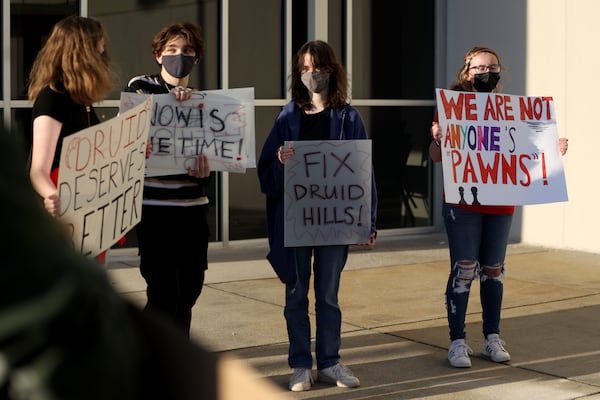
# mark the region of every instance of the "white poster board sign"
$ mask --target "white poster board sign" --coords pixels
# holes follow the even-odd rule
[[[492,205],[521,205],[568,201],[563,164],[559,149],[559,143],[553,99],[549,97],[531,97],[493,93],[460,92],[436,88],[439,123],[443,133],[441,143],[445,198],[448,203]]]
[[[337,140],[335,141],[299,141],[285,142],[295,148],[295,155],[285,163],[285,198],[284,202],[285,218],[284,243],[285,247],[365,243],[369,241],[371,225],[371,197],[372,173],[371,140]]]
[[[60,219],[70,228],[75,249],[85,255],[94,256],[109,248],[119,240],[140,221],[142,201],[146,145],[149,131],[152,100],[148,98],[136,107],[109,120],[66,137],[63,141],[59,170],[58,187],[61,204]]]
[[[171,94],[148,95],[122,92],[120,102],[120,112],[126,111],[152,95],[153,101],[149,140],[152,144],[152,154],[146,164],[146,176],[156,176],[187,173],[188,166],[194,167],[194,156],[204,153],[209,159],[211,170],[245,173],[246,169],[256,167],[255,140],[254,88],[230,89],[199,91],[193,92],[191,99],[180,102]]]

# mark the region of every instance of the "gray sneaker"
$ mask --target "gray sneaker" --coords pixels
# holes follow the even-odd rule
[[[472,349],[466,344],[464,339],[458,339],[453,341],[452,340],[448,353],[448,359],[451,365],[452,366],[458,368],[467,368],[471,367],[471,361],[469,355],[472,354]]]
[[[500,363],[509,361],[511,357],[504,347],[505,342],[500,339],[498,334],[489,334],[485,340],[483,344],[482,355],[492,360],[492,361]]]
[[[310,390],[312,385],[313,381],[310,369],[302,368],[295,368],[289,382],[289,389],[294,392]]]
[[[318,380],[324,382],[331,383],[335,383],[339,387],[353,388],[360,386],[360,382],[358,378],[354,376],[353,372],[346,366],[340,363],[338,363],[330,367],[318,370]]]

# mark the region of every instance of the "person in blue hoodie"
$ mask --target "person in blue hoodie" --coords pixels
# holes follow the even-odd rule
[[[266,204],[269,247],[267,258],[281,281],[286,284],[286,300],[284,314],[286,319],[289,342],[288,364],[294,370],[289,383],[290,390],[295,391],[309,390],[313,382],[312,373],[311,333],[308,309],[308,293],[312,267],[314,274],[316,325],[316,346],[315,350],[318,380],[342,387],[356,387],[360,385],[360,381],[347,366],[340,363],[341,325],[341,312],[338,300],[338,294],[341,274],[348,257],[348,245],[334,245],[291,247],[284,247],[284,165],[294,154],[294,147],[285,145],[285,141],[316,140],[364,140],[368,138],[363,121],[358,111],[348,103],[348,81],[346,72],[328,43],[315,39],[304,44],[295,55],[292,63],[291,86],[292,99],[279,114],[261,152],[257,168],[262,192],[266,195]],[[372,177],[372,193],[371,234],[365,246],[374,246],[376,235],[375,227],[377,203],[375,181]]]

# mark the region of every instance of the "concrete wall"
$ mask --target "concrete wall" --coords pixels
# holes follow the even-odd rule
[[[515,216],[511,238],[533,244],[595,252],[600,252],[598,199],[600,192],[596,171],[600,170],[600,158],[597,154],[600,141],[594,118],[595,94],[600,85],[596,76],[600,68],[600,55],[598,44],[600,25],[597,20],[600,10],[600,3],[596,0],[507,0],[500,2],[492,0],[448,0],[446,18],[446,85],[450,82],[468,49],[476,45],[487,45],[498,51],[508,71],[503,74],[504,92],[534,96],[545,95],[554,97],[559,135],[569,138],[569,150],[564,160],[569,202],[520,207]]]

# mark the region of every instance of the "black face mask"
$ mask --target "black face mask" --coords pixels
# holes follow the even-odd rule
[[[172,76],[179,79],[188,76],[191,72],[196,60],[195,56],[188,56],[181,54],[176,55],[162,55],[162,63],[168,73]]]
[[[487,72],[485,73],[475,74],[474,77],[473,87],[479,92],[491,92],[495,88],[497,84],[500,79],[500,74],[497,72]]]

